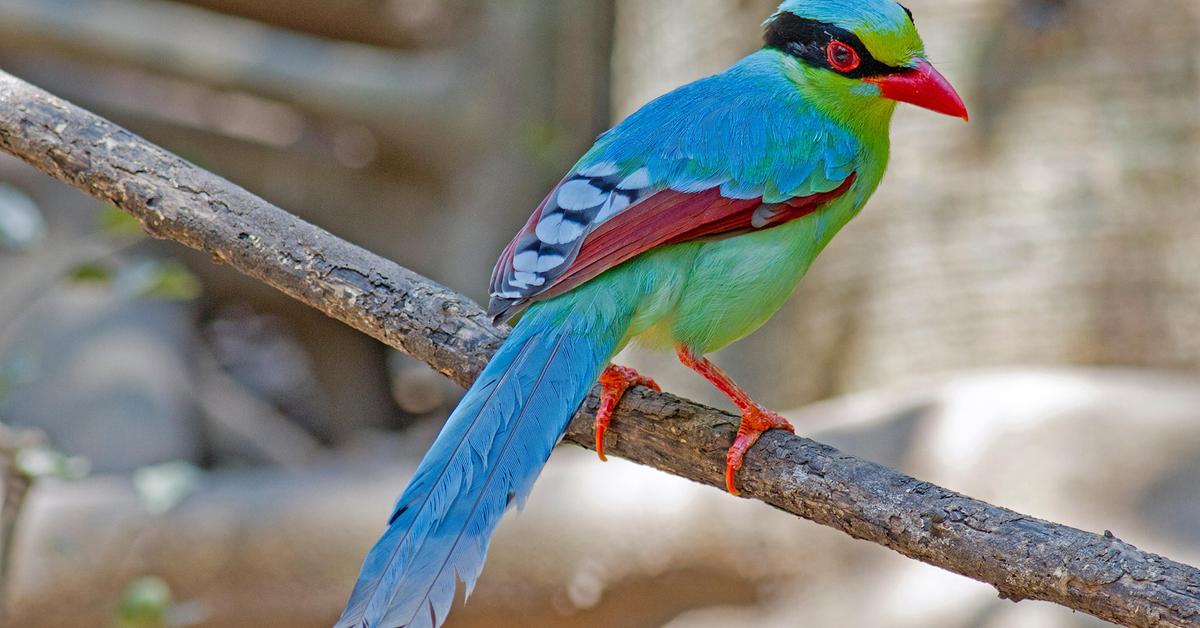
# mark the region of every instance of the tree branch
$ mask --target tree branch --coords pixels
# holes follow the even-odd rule
[[[465,297],[332,235],[86,111],[0,72],[0,147],[46,173],[131,212],[155,237],[172,239],[199,250],[427,363],[462,385],[472,382],[505,335],[491,325],[480,308]],[[1005,599],[1043,599],[1126,626],[1200,626],[1200,570],[1139,550],[1108,534],[1096,535],[999,508],[848,455],[807,439],[772,431],[759,442],[740,476],[745,494],[802,517],[892,549],[907,556],[995,586]],[[731,443],[737,420],[731,415],[665,394],[636,388],[623,400],[616,419],[610,453],[712,486],[723,487],[724,452]],[[587,400],[567,432],[568,441],[590,448],[595,395]]]

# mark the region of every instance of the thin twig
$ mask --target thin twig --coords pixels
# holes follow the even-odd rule
[[[156,237],[172,239],[202,251],[390,345],[424,361],[462,385],[473,381],[505,334],[492,326],[480,308],[465,297],[313,226],[105,120],[0,72],[0,147],[45,172],[131,213]],[[1097,535],[999,508],[798,437],[770,432],[752,452],[740,476],[743,494],[913,558],[995,586],[1004,598],[1046,600],[1126,626],[1200,626],[1200,570],[1138,549],[1108,534]],[[639,388],[628,394],[618,411],[609,453],[717,487],[723,486],[723,453],[733,440],[735,417],[670,395]],[[568,430],[567,440],[590,448],[596,397],[591,396]]]

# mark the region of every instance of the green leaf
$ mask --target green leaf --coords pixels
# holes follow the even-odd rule
[[[113,269],[107,265],[99,262],[85,262],[72,269],[68,276],[68,280],[73,283],[82,284],[103,284],[107,285],[113,282],[115,273]]]
[[[118,628],[164,628],[169,625],[168,617],[173,605],[173,594],[168,583],[159,576],[145,576],[135,580],[128,585],[122,595],[114,625]]]
[[[119,208],[110,205],[104,208],[99,215],[97,221],[98,227],[107,235],[118,238],[142,238],[146,236],[141,224],[129,214]]]
[[[172,300],[191,300],[196,298],[200,295],[202,287],[198,278],[180,262],[170,261],[159,264],[156,272],[151,275],[141,291],[141,296],[151,297]]]
[[[175,300],[192,300],[200,295],[202,286],[198,278],[181,263],[173,261],[141,260],[116,265],[100,261],[86,262],[75,267],[68,275],[69,282],[80,284],[100,284],[114,287],[126,296]]]
[[[196,298],[201,293],[201,285],[198,279],[181,263],[173,261],[143,260],[128,262],[121,265],[114,279],[115,286],[121,294],[132,297],[165,299],[172,300],[190,300]]]

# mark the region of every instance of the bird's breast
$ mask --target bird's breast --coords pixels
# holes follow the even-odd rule
[[[703,352],[715,351],[755,331],[785,304],[818,255],[837,231],[857,213],[858,205],[850,193],[817,211],[778,226],[725,239],[700,243],[681,287],[675,307],[669,318],[671,339],[674,344],[684,344]]]

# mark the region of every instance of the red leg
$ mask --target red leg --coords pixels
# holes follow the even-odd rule
[[[627,390],[635,385],[642,385],[657,391],[662,392],[660,388],[652,379],[644,377],[631,368],[610,364],[600,377],[599,382],[602,388],[599,408],[596,415],[595,439],[596,449],[602,461],[607,461],[604,445],[604,436],[611,422],[614,411]]]
[[[794,427],[784,418],[758,404],[726,374],[714,364],[701,356],[697,356],[687,348],[682,346],[678,348],[677,354],[681,362],[707,379],[732,400],[742,414],[740,425],[734,443],[727,454],[726,479],[727,490],[734,495],[740,495],[735,482],[736,474],[743,466],[746,453],[755,444],[762,434],[771,429],[782,429],[794,433]]]

